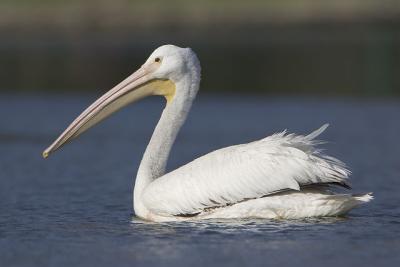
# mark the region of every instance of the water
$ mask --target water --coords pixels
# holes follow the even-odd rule
[[[149,223],[136,219],[132,212],[132,182],[142,154],[162,108],[161,99],[151,99],[124,110],[56,153],[47,160],[41,159],[41,153],[80,111],[93,100],[95,96],[32,96],[0,95],[0,266],[195,266],[241,266],[251,264],[262,267],[270,264],[313,266],[398,266],[400,262],[400,193],[400,146],[398,142],[400,109],[400,102],[386,100],[316,99],[216,96],[203,96],[199,98],[173,150],[169,168],[172,169],[216,148],[250,141],[284,129],[299,133],[307,133],[326,122],[332,123],[322,138],[329,141],[325,146],[329,153],[347,162],[353,173],[351,181],[355,192],[373,191],[376,199],[371,203],[351,212],[346,218],[313,219],[289,221],[251,220],[208,221],[185,223]]]

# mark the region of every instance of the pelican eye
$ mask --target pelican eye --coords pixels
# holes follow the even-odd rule
[[[160,57],[156,57],[154,61],[158,63],[159,62],[161,62],[161,58]]]

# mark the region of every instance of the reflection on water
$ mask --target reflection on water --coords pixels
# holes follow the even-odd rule
[[[132,219],[131,224],[135,231],[139,231],[153,234],[169,236],[170,235],[178,236],[181,234],[181,230],[188,231],[193,235],[214,234],[232,234],[236,235],[239,233],[267,233],[265,234],[271,233],[276,234],[285,233],[288,231],[300,231],[305,228],[310,227],[317,227],[320,229],[324,229],[324,225],[328,226],[332,224],[340,223],[345,221],[349,218],[342,217],[322,218],[310,218],[298,220],[276,220],[254,219],[242,219],[238,220],[226,219],[213,219],[198,221],[176,222],[153,223],[153,222],[144,221],[134,216]]]
[[[398,141],[400,126],[397,122],[400,114],[399,102],[365,100],[357,102],[346,99],[331,100],[313,99],[275,99],[243,97],[213,96],[200,97],[173,150],[169,165],[172,169],[216,148],[250,141],[284,129],[299,133],[307,133],[327,122],[332,123],[322,138],[329,141],[325,146],[329,153],[347,162],[353,172],[352,183],[355,193],[374,191],[375,201],[353,211],[345,218],[330,218],[295,220],[210,220],[187,222],[151,223],[135,218],[132,213],[132,181],[144,150],[162,108],[161,101],[153,99],[128,108],[87,133],[46,160],[41,159],[41,152],[94,97],[55,96],[50,97],[13,96],[2,95],[0,99],[0,113],[13,118],[0,124],[0,266],[161,266],[223,266],[264,265],[347,266],[397,266],[400,261],[400,213],[398,188],[400,188],[398,156],[400,152]]]

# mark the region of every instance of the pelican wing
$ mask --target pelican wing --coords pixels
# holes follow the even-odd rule
[[[196,214],[208,208],[230,205],[249,199],[259,198],[272,193],[288,189],[299,190],[301,186],[313,184],[332,183],[346,184],[346,180],[349,174],[343,163],[336,159],[322,154],[320,150],[315,148],[319,142],[313,139],[325,130],[328,125],[324,126],[307,136],[288,134],[285,131],[251,143],[233,146],[217,150],[199,158],[157,179],[146,188],[142,196],[145,206],[152,212],[162,215],[179,215]]]

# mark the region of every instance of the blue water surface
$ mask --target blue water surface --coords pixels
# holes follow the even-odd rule
[[[7,95],[2,94],[0,101],[0,266],[267,266],[400,266],[400,143],[400,102],[396,100],[293,98],[279,98],[212,95],[201,96],[195,104],[188,121],[179,136],[170,158],[169,169],[173,169],[201,155],[221,147],[251,141],[285,129],[291,132],[308,133],[329,121],[332,126],[320,137],[329,142],[323,146],[330,154],[346,162],[352,171],[351,182],[355,193],[374,191],[375,201],[351,212],[346,218],[311,219],[290,221],[276,220],[223,220],[171,223],[148,223],[135,218],[132,209],[133,182],[141,157],[164,104],[162,99],[149,99],[123,110],[45,160],[41,158],[41,153],[80,112],[94,100],[96,96],[58,95],[51,96]]]

